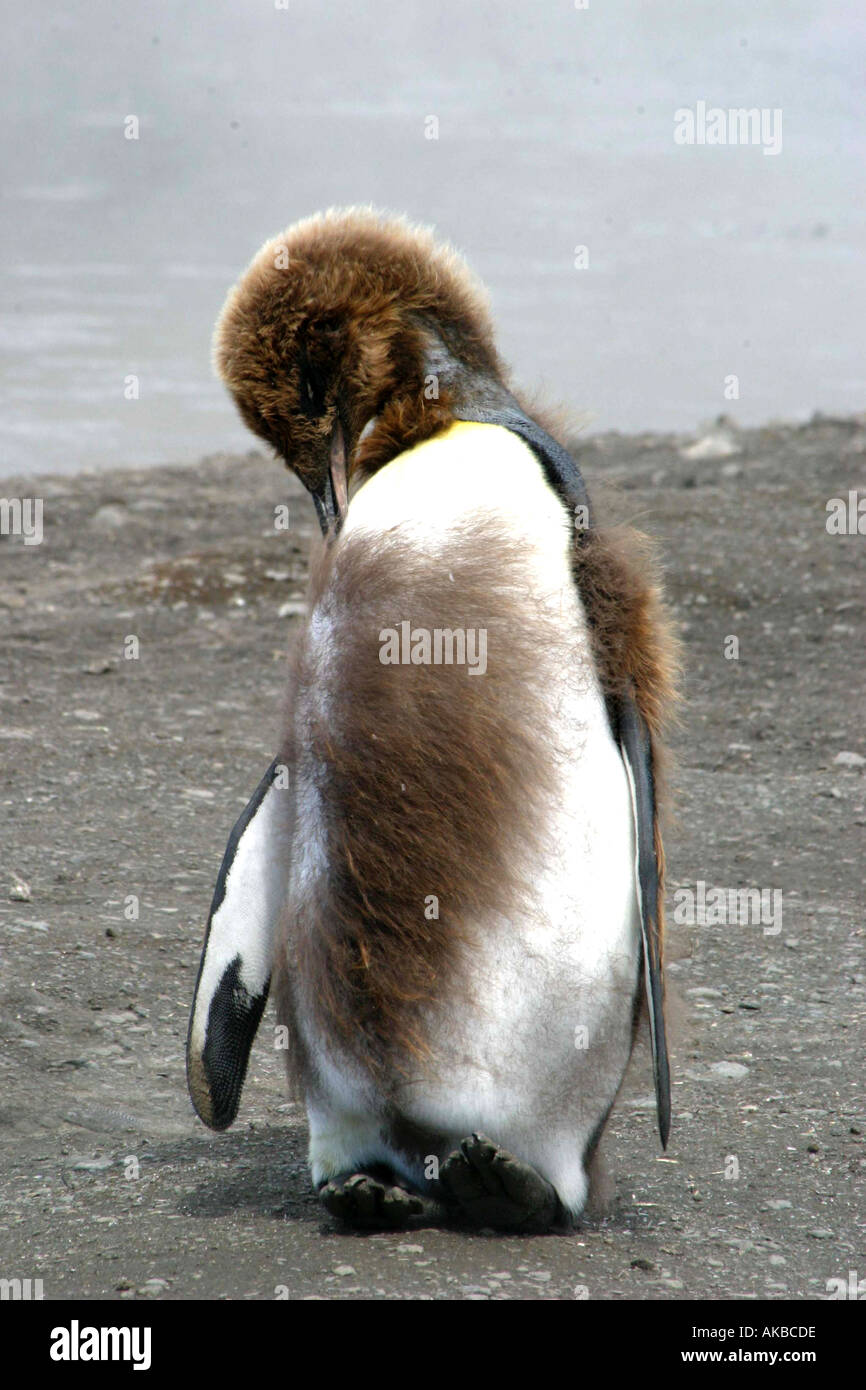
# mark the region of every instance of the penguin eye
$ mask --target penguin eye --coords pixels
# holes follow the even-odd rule
[[[340,320],[334,316],[319,319],[315,321],[309,326],[312,333],[324,338],[333,337],[339,333],[341,326]]]
[[[306,413],[312,414],[316,413],[316,402],[311,383],[308,375],[302,375],[301,384],[301,403]]]
[[[299,394],[300,408],[305,415],[311,418],[323,413],[325,406],[325,397],[328,381],[328,374],[322,365],[311,359],[307,352],[306,347],[302,346],[299,355]]]

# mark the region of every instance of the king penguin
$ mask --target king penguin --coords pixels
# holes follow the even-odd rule
[[[349,1225],[397,1228],[432,1210],[471,1226],[527,1233],[570,1228],[587,1205],[596,1152],[644,1017],[651,1042],[660,1137],[667,1145],[671,1105],[662,975],[663,856],[657,804],[663,727],[673,696],[675,654],[651,554],[639,536],[598,527],[576,461],[510,388],[495,343],[486,296],[459,256],[425,230],[364,208],[306,218],[263,246],[229,296],[215,328],[215,363],[244,420],[295,471],[312,497],[321,527],[306,613],[290,662],[283,743],[233,830],[216,880],[186,1046],[189,1093],[203,1122],[221,1130],[235,1119],[254,1035],[271,989],[288,1048],[290,1081],[307,1108],[311,1178],[328,1211]]]

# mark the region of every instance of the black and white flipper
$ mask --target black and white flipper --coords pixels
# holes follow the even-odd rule
[[[671,1117],[670,1078],[664,1016],[660,933],[658,909],[659,901],[659,873],[655,841],[656,813],[651,741],[647,727],[633,699],[628,695],[617,702],[617,718],[620,744],[630,784],[634,812],[636,843],[636,865],[644,961],[644,979],[648,1008],[659,1131],[663,1148],[667,1146]]]
[[[274,759],[231,833],[218,875],[210,911],[192,1009],[187,1042],[187,1077],[189,1092],[197,1114],[211,1129],[222,1130],[231,1124],[237,1113],[251,1047],[269,994],[275,934],[289,879],[292,820],[292,798],[285,766]]]

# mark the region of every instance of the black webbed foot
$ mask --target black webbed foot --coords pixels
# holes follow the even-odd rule
[[[400,1229],[425,1211],[426,1205],[422,1198],[395,1183],[391,1175],[368,1172],[357,1172],[337,1175],[322,1185],[319,1190],[320,1199],[328,1212],[347,1225],[361,1229]]]
[[[458,1207],[463,1215],[475,1226],[524,1233],[543,1233],[555,1227],[566,1228],[570,1223],[553,1186],[528,1164],[501,1148],[485,1136],[474,1134],[463,1140],[442,1166],[439,1176],[441,1190],[445,1201]]]

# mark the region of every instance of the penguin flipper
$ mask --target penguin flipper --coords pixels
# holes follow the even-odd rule
[[[275,758],[231,832],[215,885],[192,1007],[187,1042],[187,1078],[189,1093],[198,1116],[210,1127],[219,1131],[229,1126],[236,1117],[251,1047],[268,997],[276,927],[285,896],[290,866],[292,799],[285,783],[286,767]]]
[[[660,869],[656,846],[657,823],[651,740],[648,728],[630,693],[617,702],[617,720],[620,745],[631,787],[636,833],[636,861],[644,961],[644,981],[648,1008],[659,1131],[663,1148],[667,1147],[671,1118],[670,1076],[664,1015],[659,897]]]

